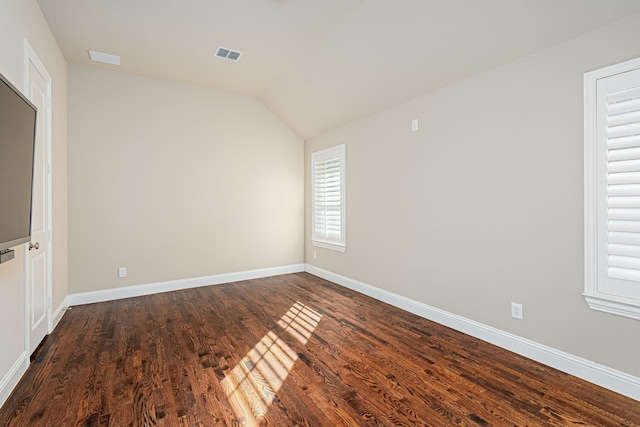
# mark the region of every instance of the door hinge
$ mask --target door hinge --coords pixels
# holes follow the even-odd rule
[[[52,234],[51,230],[47,230],[47,240],[50,241],[52,240]]]

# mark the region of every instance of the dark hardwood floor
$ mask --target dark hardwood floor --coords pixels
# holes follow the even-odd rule
[[[456,426],[640,426],[640,403],[305,273],[301,273],[81,306],[71,308],[43,345],[21,382],[0,411],[0,426],[237,426],[241,425],[362,426]]]

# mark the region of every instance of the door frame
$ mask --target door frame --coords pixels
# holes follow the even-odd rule
[[[52,237],[52,217],[52,114],[52,78],[25,37],[24,42],[24,74],[23,83],[24,93],[29,99],[30,65],[34,67],[46,82],[46,106],[47,114],[43,115],[44,136],[45,164],[43,165],[46,184],[44,189],[45,193],[46,214],[45,218],[47,234],[46,242],[45,269],[46,273],[45,282],[47,335],[52,332]],[[24,264],[24,286],[25,320],[25,352],[29,353],[26,357],[30,357],[30,336],[31,332],[30,313],[30,299],[29,281],[30,257],[29,252],[24,244],[25,251]]]

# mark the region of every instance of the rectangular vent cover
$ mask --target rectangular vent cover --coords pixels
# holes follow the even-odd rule
[[[233,61],[238,61],[242,55],[243,54],[242,52],[219,46],[218,46],[216,50],[214,55],[217,57],[227,59]]]
[[[120,56],[116,55],[109,54],[101,52],[89,50],[88,52],[91,60],[97,62],[99,62],[114,65],[120,65]]]

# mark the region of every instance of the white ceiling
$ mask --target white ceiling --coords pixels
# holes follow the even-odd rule
[[[183,82],[255,97],[305,139],[322,132],[394,106],[435,89],[562,42],[640,11],[640,0],[37,0],[68,62],[114,69],[124,72]],[[121,67],[91,63],[87,50],[94,50],[121,56]],[[213,53],[218,45],[244,52],[238,63],[214,57]]]

